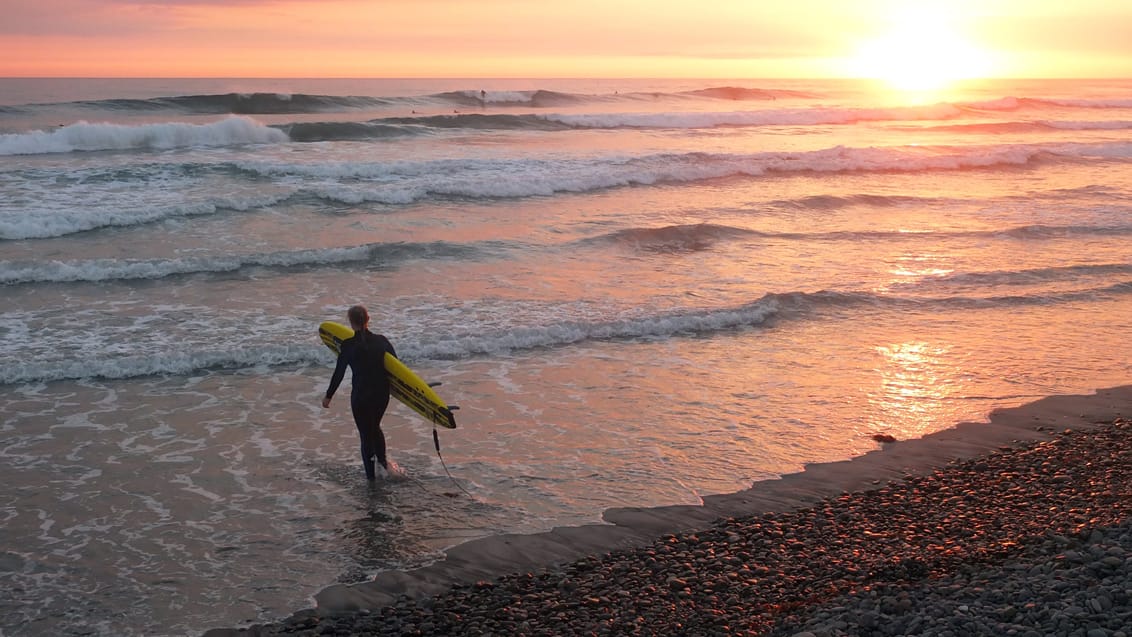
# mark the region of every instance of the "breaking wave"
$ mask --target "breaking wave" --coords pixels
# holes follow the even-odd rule
[[[355,246],[287,251],[242,255],[183,257],[167,259],[97,259],[72,261],[0,262],[0,284],[54,283],[63,282],[97,282],[161,278],[178,275],[235,272],[246,268],[263,267],[279,269],[286,268],[332,266],[354,263],[392,265],[411,260],[426,259],[474,258],[478,255],[497,253],[502,247],[498,241],[476,246],[443,242],[426,243],[375,243]]]
[[[1053,295],[1031,296],[1023,294],[988,297],[950,296],[924,299],[894,296],[876,292],[838,292],[834,291],[771,293],[751,302],[732,307],[692,309],[600,321],[568,321],[493,331],[472,325],[465,334],[437,335],[427,343],[399,345],[399,351],[409,363],[421,360],[451,360],[546,348],[563,347],[588,341],[672,338],[704,335],[733,330],[766,327],[786,321],[819,320],[828,309],[865,306],[872,308],[938,308],[983,310],[989,307],[1010,307],[1072,302],[1101,295],[1132,294],[1132,281],[1092,289],[1076,290]],[[241,336],[238,346],[184,344],[178,348],[155,347],[153,352],[122,355],[111,345],[104,353],[89,353],[97,347],[88,344],[87,355],[59,360],[5,358],[0,365],[0,385],[89,378],[119,379],[162,374],[186,375],[210,369],[237,369],[268,365],[326,364],[331,354],[313,338],[303,339],[301,334],[278,334],[274,328],[269,335]],[[289,340],[297,344],[285,345],[276,341],[254,342],[266,338]]]
[[[37,131],[0,135],[0,156],[64,153],[80,151],[138,150],[161,150],[196,147],[216,147],[255,144],[272,144],[288,142],[288,136],[283,132],[243,117],[231,117],[221,121],[207,124],[172,123],[131,125],[79,122],[48,131]]]
[[[655,154],[630,158],[582,159],[475,159],[388,163],[354,162],[313,166],[264,162],[242,162],[239,167],[252,175],[275,178],[291,177],[317,179],[320,183],[304,186],[309,194],[335,202],[354,205],[364,202],[404,205],[432,198],[460,198],[471,199],[516,198],[597,191],[612,188],[698,182],[775,174],[871,172],[922,172],[1024,166],[1061,158],[1119,160],[1132,159],[1132,141],[1095,144],[1028,144],[956,147],[831,148],[813,151],[736,154],[691,152]]]
[[[353,96],[341,96],[280,93],[228,93],[224,94],[174,96],[145,99],[119,99],[78,102],[82,106],[124,111],[159,111],[168,110],[199,114],[288,114],[324,112],[370,108],[390,104],[391,100],[375,97]]]

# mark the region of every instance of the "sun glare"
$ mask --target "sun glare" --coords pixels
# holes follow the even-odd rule
[[[893,17],[889,31],[861,45],[848,64],[848,74],[855,77],[883,80],[894,88],[907,91],[930,91],[943,89],[956,80],[986,77],[993,73],[989,55],[966,40],[950,25],[946,15],[934,11],[921,10],[906,12]]]

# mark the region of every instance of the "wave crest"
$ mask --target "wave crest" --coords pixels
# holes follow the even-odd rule
[[[168,123],[136,125],[78,122],[52,130],[0,135],[0,156],[64,153],[79,151],[136,150],[163,150],[192,147],[215,147],[254,144],[275,144],[289,141],[286,133],[243,117],[231,117],[220,121],[206,124]]]
[[[290,334],[295,345],[281,345],[277,342],[259,343],[245,335],[235,341],[239,346],[221,347],[203,343],[171,348],[155,342],[153,352],[121,356],[113,346],[102,355],[54,360],[4,358],[0,365],[0,385],[88,378],[120,379],[159,374],[187,375],[209,369],[237,369],[268,365],[325,364],[332,356],[313,336],[313,332],[308,328],[301,333]],[[762,324],[776,313],[778,301],[772,295],[739,307],[673,312],[661,315],[600,322],[571,321],[492,332],[477,330],[466,335],[440,336],[424,344],[397,346],[405,361],[459,359],[515,351],[566,346],[584,341],[669,336],[734,329]],[[261,338],[280,338],[272,329],[272,335]]]
[[[310,177],[321,181],[304,188],[310,195],[352,205],[369,202],[404,205],[431,198],[455,197],[473,199],[516,198],[668,183],[689,183],[781,173],[914,172],[944,171],[1026,165],[1042,161],[1056,161],[1058,157],[1125,159],[1132,158],[1132,144],[1122,143],[1097,144],[976,146],[972,147],[832,148],[812,151],[741,154],[716,154],[699,152],[654,154],[625,160],[539,159],[446,160],[392,164],[355,162],[311,167],[260,162],[242,162],[239,167],[253,175],[276,178]],[[327,178],[334,178],[337,183],[327,184]]]
[[[255,254],[163,259],[100,259],[76,261],[55,261],[26,263],[0,262],[0,285],[7,284],[78,282],[97,282],[121,280],[155,279],[178,275],[233,272],[252,267],[283,268],[310,267],[375,262],[390,264],[415,259],[471,258],[485,252],[486,247],[437,242],[426,244],[376,243],[353,246],[276,252]]]
[[[1056,108],[1096,109],[1125,109],[1132,108],[1132,99],[1126,98],[1061,99],[1055,98],[1021,98],[1009,96],[998,99],[966,103],[965,107],[976,110],[997,111],[1014,111],[1026,109],[1045,110]]]
[[[1132,281],[1042,295],[1028,295],[908,297],[869,291],[832,291],[769,293],[754,301],[730,307],[684,309],[619,319],[592,321],[564,321],[492,331],[470,326],[465,334],[438,335],[426,343],[406,343],[398,348],[407,362],[426,360],[449,360],[498,355],[519,351],[568,346],[589,341],[670,338],[704,335],[731,330],[754,329],[783,321],[818,320],[830,312],[857,306],[923,309],[933,307],[982,311],[989,307],[1009,307],[1074,303],[1101,295],[1132,294]],[[274,323],[269,330],[252,337],[242,331],[239,338],[229,340],[238,346],[219,346],[209,343],[181,344],[173,349],[161,341],[147,345],[151,351],[122,355],[116,343],[108,344],[103,353],[93,352],[98,346],[88,343],[83,349],[85,356],[51,360],[35,357],[4,356],[0,361],[0,385],[89,378],[119,379],[158,374],[188,375],[210,369],[237,369],[267,365],[327,364],[332,355],[315,339],[307,323],[294,319]],[[1087,273],[1054,274],[1054,276],[1072,276]],[[280,339],[298,344],[282,345]],[[224,339],[225,335],[218,332],[214,337]],[[138,350],[147,346],[139,341]]]
[[[783,89],[767,89],[730,86],[722,86],[688,91],[680,94],[690,96],[733,101],[759,101],[774,100],[781,98],[816,99],[818,95],[807,92]]]
[[[78,102],[79,106],[117,111],[177,111],[195,114],[236,114],[243,115],[266,114],[292,114],[349,110],[376,107],[389,104],[390,100],[373,97],[258,92],[172,96],[143,99],[112,99]]]

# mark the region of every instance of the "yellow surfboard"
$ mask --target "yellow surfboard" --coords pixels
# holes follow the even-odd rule
[[[452,411],[433,389],[414,372],[391,354],[385,353],[385,367],[390,383],[391,395],[415,411],[431,423],[447,428],[454,429],[456,425]],[[354,330],[347,326],[330,321],[319,324],[319,335],[326,346],[337,355],[340,351],[341,343],[354,335]]]

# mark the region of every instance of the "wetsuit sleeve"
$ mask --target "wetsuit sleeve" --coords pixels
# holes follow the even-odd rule
[[[350,348],[343,346],[337,360],[336,367],[325,395],[327,399],[331,398],[337,390],[341,383],[344,377],[345,371],[349,364],[349,358]]]

